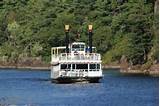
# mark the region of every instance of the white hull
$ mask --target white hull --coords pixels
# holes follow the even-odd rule
[[[102,78],[102,72],[101,68],[99,69],[91,69],[93,70],[87,69],[69,69],[63,70],[59,67],[61,67],[60,65],[62,64],[58,64],[51,67],[51,79],[55,81],[57,80],[57,82],[60,81],[58,82],[63,82],[64,79],[64,82],[67,82],[72,81],[70,82],[76,81],[74,82],[81,81],[85,81],[94,82],[98,82],[98,80]],[[88,66],[90,65],[88,64],[87,64]]]

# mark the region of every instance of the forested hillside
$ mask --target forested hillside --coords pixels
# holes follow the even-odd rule
[[[87,24],[93,24],[94,31],[93,40],[93,45],[97,47],[98,52],[102,53],[103,59],[103,63],[108,64],[114,62],[119,62],[124,58],[130,65],[145,64],[152,64],[158,62],[158,53],[159,49],[158,44],[158,0],[1,0],[0,3],[0,55],[1,59],[7,58],[7,61],[14,60],[25,57],[41,57],[45,61],[50,61],[50,48],[54,46],[59,46],[65,44],[64,40],[65,36],[64,31],[64,25],[68,23],[71,27],[70,32],[70,42],[76,41],[76,37],[79,32],[80,34],[80,40],[87,42]]]

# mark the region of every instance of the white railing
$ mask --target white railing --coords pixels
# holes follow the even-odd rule
[[[75,70],[66,69],[59,71],[59,76],[64,77],[88,77],[90,75],[94,76],[101,75],[102,71],[101,73],[100,69],[90,69],[89,71],[86,69],[77,69]]]
[[[101,55],[97,53],[92,53],[88,54],[90,53],[86,54],[88,53],[84,54],[73,54],[67,53],[69,54],[65,53],[62,53],[61,55],[60,53],[59,60],[67,60],[65,61],[70,60],[101,60]]]
[[[61,70],[59,74],[61,75],[59,76],[63,76],[64,78],[64,76],[71,77],[87,77],[88,76],[88,72],[87,72],[84,70],[73,70],[75,71],[71,70]]]

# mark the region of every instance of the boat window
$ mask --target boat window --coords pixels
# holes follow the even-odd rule
[[[71,68],[71,64],[68,64],[67,67],[67,69],[70,69]]]
[[[67,68],[67,64],[61,64],[61,69],[66,69]]]
[[[100,69],[100,64],[97,64],[97,69]]]
[[[90,64],[90,69],[96,69],[96,64]]]
[[[76,69],[88,69],[88,64],[76,64]]]
[[[72,64],[61,64],[61,69],[70,69],[71,65]]]
[[[75,69],[76,68],[74,63],[73,65],[72,63],[72,69]]]

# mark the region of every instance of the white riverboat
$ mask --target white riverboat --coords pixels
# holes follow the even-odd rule
[[[91,82],[99,82],[103,75],[102,76],[101,60],[101,56],[100,54],[95,52],[96,51],[95,49],[97,48],[90,46],[92,47],[86,47],[85,43],[83,42],[73,42],[73,43],[66,45],[68,46],[56,47],[52,47],[51,52],[51,77],[52,81],[59,83],[65,83],[80,82],[84,81]],[[93,49],[91,53],[89,49]],[[68,50],[65,49],[67,48]]]

